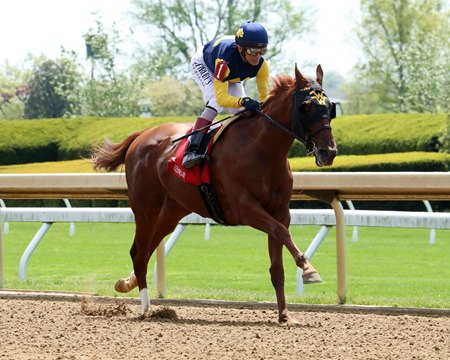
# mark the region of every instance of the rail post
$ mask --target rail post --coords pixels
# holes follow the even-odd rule
[[[342,205],[339,200],[335,197],[331,204],[334,210],[336,219],[336,251],[337,273],[337,292],[338,302],[343,305],[346,301],[346,241],[345,220],[345,216]]]

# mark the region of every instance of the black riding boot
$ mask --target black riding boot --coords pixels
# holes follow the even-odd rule
[[[191,168],[203,161],[205,158],[205,154],[206,148],[205,144],[202,144],[202,141],[205,135],[205,133],[201,131],[194,134],[189,138],[189,142],[184,155],[182,163],[182,166],[187,169]]]

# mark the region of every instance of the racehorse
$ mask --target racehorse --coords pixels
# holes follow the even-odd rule
[[[322,90],[323,71],[319,64],[316,69],[316,80],[307,80],[295,65],[295,79],[287,75],[275,77],[268,97],[262,104],[262,111],[255,113],[246,112],[228,126],[214,145],[209,165],[211,179],[226,222],[231,225],[247,225],[268,234],[271,280],[276,294],[278,309],[278,322],[283,323],[295,322],[288,312],[285,297],[282,253],[283,245],[287,248],[298,267],[303,268],[303,283],[321,282],[321,278],[313,266],[292,240],[288,228],[290,224],[289,202],[291,197],[293,179],[287,156],[295,137],[306,144],[307,151],[314,156],[317,166],[327,166],[332,164],[337,150],[330,123],[332,116],[332,104]],[[190,128],[187,124],[167,123],[162,125],[134,133],[120,143],[107,142],[93,151],[92,158],[94,170],[114,171],[125,163],[129,202],[135,217],[135,236],[130,252],[134,270],[129,278],[119,280],[116,284],[116,291],[127,292],[139,285],[142,316],[148,310],[150,301],[148,293],[146,276],[149,259],[164,237],[173,231],[180,219],[192,212],[210,218],[207,208],[196,186],[184,182],[168,170],[167,161],[173,157],[179,144],[172,141],[187,133]]]

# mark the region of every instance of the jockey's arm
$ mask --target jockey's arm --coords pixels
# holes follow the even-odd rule
[[[256,76],[256,82],[258,91],[259,99],[260,102],[264,101],[268,97],[269,89],[269,69],[268,64],[266,60],[264,60]]]
[[[214,88],[216,99],[218,105],[224,108],[240,108],[240,97],[233,96],[228,93],[229,83],[227,79],[230,73],[227,62],[221,59],[216,59],[214,77]]]
[[[220,68],[220,63],[216,63],[216,69],[214,79],[214,87],[216,98],[218,105],[225,108],[237,108],[241,107],[241,98],[233,96],[228,93],[229,81],[223,80],[229,75],[229,70],[227,67],[223,67],[224,71],[218,71],[219,66]],[[263,101],[267,98],[269,89],[269,68],[267,62],[264,60],[256,76],[256,81],[258,90],[259,100]]]
[[[216,98],[217,104],[224,108],[237,108],[241,107],[240,102],[241,99],[239,97],[233,96],[228,93],[229,81],[221,81],[214,78],[214,87]]]

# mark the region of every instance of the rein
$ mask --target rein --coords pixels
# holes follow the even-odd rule
[[[306,146],[308,141],[308,140],[305,139],[300,137],[290,130],[284,126],[277,122],[267,114],[260,110],[256,110],[257,113],[261,115],[272,125],[285,132],[289,135],[293,137],[302,143]]]

